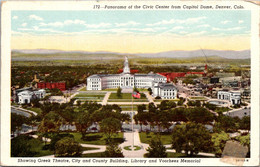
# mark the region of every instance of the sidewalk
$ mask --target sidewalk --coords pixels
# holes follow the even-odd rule
[[[141,143],[139,136],[139,134],[137,130],[133,133],[131,132],[125,132],[124,134],[125,142],[119,145],[121,147],[123,154],[125,158],[143,158],[143,155],[148,152],[145,150],[147,149],[149,145],[147,144]],[[142,148],[141,149],[136,151],[129,150],[125,150],[124,147],[128,146],[132,146],[132,144],[134,141],[134,146],[138,146]],[[130,148],[131,150],[131,147]]]
[[[103,99],[102,104],[101,102],[102,105],[106,105],[109,98],[111,94],[111,92],[107,92],[104,98]]]

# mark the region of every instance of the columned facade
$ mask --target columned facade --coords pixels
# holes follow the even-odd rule
[[[87,78],[87,90],[100,90],[110,88],[119,88],[117,87],[126,88],[135,88],[133,87],[142,88],[150,88],[152,87],[154,82],[157,82],[166,83],[167,79],[166,77],[159,74],[150,73],[148,74],[132,74],[131,75],[127,56],[126,58],[125,56],[124,67],[123,72],[120,74],[98,74],[92,75]]]

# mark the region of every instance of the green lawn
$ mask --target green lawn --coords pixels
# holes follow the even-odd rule
[[[184,153],[179,153],[167,152],[167,158],[182,158],[180,157],[187,158],[191,156],[188,156]],[[190,158],[213,158],[215,157],[210,157],[199,155],[194,155]],[[147,154],[148,153],[144,154],[144,157],[147,158]]]
[[[100,148],[88,147],[82,147],[83,152],[84,151],[93,150],[98,150]]]
[[[173,158],[184,157],[189,158],[187,157],[196,158],[194,157],[199,158],[199,157],[202,158],[213,158],[215,157],[211,157],[199,155],[193,155],[192,157],[187,155],[184,153],[179,153],[167,152],[167,157]]]
[[[98,92],[94,93],[96,92],[92,92],[90,93],[80,93],[75,96],[75,98],[81,101],[94,101],[98,102],[102,101],[106,93],[102,92]]]
[[[33,156],[35,157],[39,157],[49,155],[53,155],[54,153],[54,152],[47,149],[45,150],[43,149],[44,143],[44,142],[39,141],[41,140],[34,139],[30,139],[33,140],[34,144],[34,147],[30,149],[33,151],[38,152]]]
[[[101,99],[93,99],[79,98],[75,98],[77,99],[81,101],[81,102],[90,101],[97,102],[101,102],[103,100]]]
[[[180,100],[178,99],[154,99],[154,102],[160,102],[164,100],[173,101],[178,102]]]
[[[32,157],[39,157],[43,156],[52,155],[54,154],[54,152],[47,149],[44,149],[44,142],[38,139],[32,138],[33,137],[20,138],[27,135],[21,135],[17,137],[12,139],[11,142],[11,147],[13,146],[14,148],[21,147],[21,146],[15,146],[18,142],[18,145],[19,145],[20,141],[22,142],[26,142],[28,145],[29,146],[27,151],[29,151],[33,153]],[[11,152],[14,154],[20,152],[18,153],[22,153],[23,151],[22,147],[21,149],[16,149],[12,150],[11,148],[11,151],[15,151],[16,152]]]
[[[36,112],[38,114],[40,114],[42,111],[40,108],[28,107],[25,109],[30,110]]]
[[[104,145],[106,145],[106,136],[102,133],[90,133],[86,134],[86,135],[85,139],[81,139],[82,136],[81,133],[77,132],[73,133],[69,133],[73,135],[75,140],[80,143],[87,144]],[[121,133],[118,133],[118,135],[112,137],[112,140],[116,141],[114,142],[122,143],[124,141],[123,137],[123,133],[119,132]]]
[[[81,157],[105,157],[103,156],[104,152],[100,152],[98,153],[94,153],[86,154],[82,154]]]
[[[207,100],[207,98],[200,96],[193,96],[188,98],[192,99],[190,100]]]
[[[78,90],[79,91],[87,91],[86,88],[87,87],[84,87]]]
[[[108,102],[132,102],[132,94],[130,93],[122,93],[121,97],[118,97],[116,93],[111,93],[110,98],[109,96]],[[133,98],[133,102],[148,102],[148,101],[146,97],[143,93],[141,93],[141,97],[142,98],[138,99]]]
[[[144,143],[150,144],[152,138],[156,136],[156,134],[152,132],[150,132],[147,136],[146,132],[141,132],[139,133],[141,142]],[[160,133],[162,144],[171,144],[172,139],[171,134],[165,133]]]
[[[123,112],[124,111],[131,111],[132,109],[132,105],[119,105]],[[137,105],[133,105],[133,110],[136,111],[137,111]]]
[[[95,99],[96,98],[101,99],[102,98],[103,99],[105,95],[93,94],[78,94],[74,97],[81,97],[94,98]]]
[[[130,151],[132,150],[132,147],[130,146],[125,146],[124,149]],[[141,147],[139,146],[134,146],[134,151],[137,151],[141,149]]]
[[[122,93],[121,97],[118,97],[116,93],[111,93],[110,97],[108,98],[111,99],[132,99],[132,94],[130,93]],[[146,99],[146,97],[142,92],[141,94],[141,98],[139,99]]]
[[[101,91],[117,91],[118,88],[106,88],[108,89],[104,89]]]
[[[108,102],[132,102],[132,100],[130,99],[109,99]],[[133,102],[148,102],[148,100],[146,99],[133,99]]]

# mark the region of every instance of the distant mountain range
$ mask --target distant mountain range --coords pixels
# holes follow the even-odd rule
[[[235,51],[229,50],[201,50],[183,51],[179,50],[175,51],[171,51],[155,53],[138,53],[134,54],[122,53],[113,52],[101,51],[96,52],[80,51],[67,51],[57,50],[39,49],[36,49],[32,50],[12,50],[12,52],[27,54],[71,54],[71,53],[75,54],[76,53],[89,55],[87,54],[95,55],[93,54],[112,55],[126,55],[139,57],[164,58],[189,58],[204,57],[204,53],[207,57],[216,56],[228,59],[250,59],[251,55],[250,50]]]

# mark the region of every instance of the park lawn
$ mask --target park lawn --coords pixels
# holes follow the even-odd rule
[[[103,153],[104,155],[104,152],[99,152],[97,153],[92,153],[86,154],[82,154],[81,157],[104,157]]]
[[[30,110],[36,112],[37,114],[41,114],[42,110],[39,108],[32,107],[28,107],[25,109]]]
[[[190,100],[207,100],[207,98],[200,96],[193,96],[188,98],[192,99]]]
[[[132,109],[132,105],[119,105],[123,112],[124,111],[131,111]],[[133,105],[133,110],[136,111],[137,111],[137,105]]]
[[[87,87],[84,87],[78,90],[79,91],[87,91],[86,88]]]
[[[34,152],[35,152],[34,157],[39,157],[43,156],[52,155],[54,154],[54,152],[47,149],[46,150],[42,148],[44,148],[44,142],[39,140],[39,139],[30,138],[32,139],[28,140],[29,141],[27,142],[32,144],[32,146],[30,150]]]
[[[89,101],[96,102],[100,102],[104,99],[93,99],[79,98],[75,98],[78,100],[82,102],[87,102],[85,101],[91,102]]]
[[[104,95],[94,94],[78,94],[74,97],[88,97],[92,98],[90,97],[95,98],[104,98],[105,94]]]
[[[150,132],[147,136],[146,132],[140,132],[139,135],[140,135],[140,139],[142,143],[150,144],[151,143],[151,139],[154,137],[156,137],[156,134],[154,132]],[[161,139],[162,144],[164,145],[168,144],[171,144],[172,140],[172,135],[168,133],[160,133]]]
[[[94,150],[98,150],[100,148],[90,147],[82,147],[82,151]]]
[[[101,91],[117,91],[118,88],[106,88],[108,89],[104,89]]]
[[[130,99],[131,101],[132,97],[132,94],[130,93],[123,93],[122,92],[121,97],[118,97],[116,93],[111,93],[110,97],[108,98],[111,99]],[[141,98],[139,99],[146,99],[146,97],[142,92],[141,94]]]
[[[186,157],[187,157],[187,158],[192,156],[187,155],[184,153],[179,153],[167,152],[167,157],[171,158]],[[200,155],[194,155],[191,157],[202,158],[213,158],[215,157],[211,157]]]
[[[154,99],[154,102],[160,102],[164,100],[173,101],[178,102],[180,100],[178,99]]]
[[[143,92],[148,92],[148,89],[142,88],[138,88],[138,91]]]
[[[82,136],[81,133],[77,132],[74,132],[69,134],[72,134],[74,137],[75,141],[76,141],[83,144],[87,144],[102,145],[106,145],[106,135],[105,137],[104,133],[87,133],[86,135],[86,139],[81,139]],[[119,143],[122,143],[124,141],[123,134],[123,132],[122,134],[121,132],[116,135],[112,137],[112,140],[114,140]]]
[[[109,99],[108,102],[132,102],[132,100],[130,99]],[[148,102],[148,100],[146,99],[133,99],[133,102]]]

